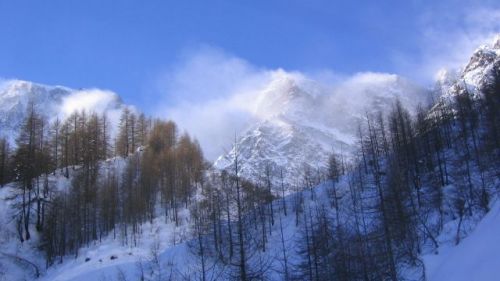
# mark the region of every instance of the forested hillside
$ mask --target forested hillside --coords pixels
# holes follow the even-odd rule
[[[112,135],[108,116],[85,111],[75,112],[65,120],[47,121],[34,102],[30,103],[14,147],[5,140],[0,141],[1,224],[0,277],[10,280],[41,277],[47,280],[85,280],[87,275],[114,280],[428,280],[424,256],[439,254],[441,248],[451,243],[459,245],[497,200],[500,183],[500,69],[498,61],[488,61],[487,79],[483,79],[473,91],[459,78],[452,86],[452,92],[438,93],[434,104],[420,106],[414,116],[396,99],[388,112],[369,112],[359,124],[357,148],[350,162],[336,152],[328,156],[327,169],[305,170],[293,179],[284,179],[283,174],[263,167],[260,178],[243,178],[240,173],[243,159],[235,142],[232,163],[227,170],[218,170],[205,160],[198,142],[186,133],[181,133],[174,122],[150,118],[127,108],[123,110],[116,135]],[[102,268],[70,274],[59,271],[69,265]],[[108,252],[93,253],[95,249],[108,244],[117,246]],[[118,259],[127,261],[124,269],[111,263]],[[148,244],[148,254],[133,252]],[[126,254],[130,257],[113,254],[120,246]],[[162,227],[175,236],[161,236]],[[180,256],[171,256],[176,250]]]

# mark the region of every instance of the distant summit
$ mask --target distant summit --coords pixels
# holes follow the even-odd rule
[[[442,94],[441,99],[448,99],[458,94],[465,89],[474,96],[480,95],[480,90],[485,86],[491,82],[492,75],[493,71],[497,71],[500,67],[500,33],[488,44],[481,46],[475,50],[467,64],[463,68],[456,71],[449,71],[443,70],[437,78],[437,85]]]
[[[61,86],[51,86],[20,80],[8,80],[0,83],[0,137],[6,137],[10,144],[14,144],[19,130],[26,116],[27,108],[30,101],[33,101],[36,108],[39,113],[47,118],[49,121],[58,117],[64,117],[69,109],[85,109],[89,107],[96,111],[104,111],[119,110],[123,105],[119,96],[111,92],[93,89],[85,90],[76,90]]]
[[[215,162],[215,166],[220,169],[233,169],[233,161],[235,153],[239,155],[241,169],[240,175],[258,181],[264,177],[266,169],[271,171],[275,182],[279,182],[282,171],[284,180],[287,184],[300,184],[306,173],[316,173],[324,169],[329,155],[335,153],[343,154],[347,161],[356,147],[357,135],[357,124],[365,117],[367,112],[387,112],[397,98],[409,107],[426,97],[425,90],[396,75],[372,73],[359,74],[354,81],[347,81],[335,89],[329,89],[316,82],[296,74],[278,71],[268,85],[259,93],[255,114],[261,118],[243,132],[229,152],[219,157]]]

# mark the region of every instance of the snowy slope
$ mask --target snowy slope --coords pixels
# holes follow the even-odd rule
[[[114,239],[112,233],[101,242],[82,249],[78,258],[67,257],[64,263],[55,265],[44,272],[41,280],[46,281],[122,280],[120,275],[125,276],[127,280],[140,280],[141,270],[145,270],[145,280],[158,280],[159,275],[165,279],[178,280],[198,270],[195,259],[186,243],[192,239],[189,233],[190,225],[188,210],[181,211],[182,222],[179,227],[172,222],[166,223],[163,218],[156,218],[153,223],[142,225],[142,236],[137,246],[126,246],[122,244],[120,238]],[[438,238],[440,245],[439,254],[427,253],[422,257],[425,263],[427,281],[483,281],[496,280],[500,273],[500,265],[497,257],[500,252],[498,241],[500,234],[500,202],[497,201],[477,225],[471,222],[469,235],[458,245],[454,245],[457,221],[453,220],[446,223],[445,229]],[[289,265],[297,265],[300,260],[297,250],[297,241],[301,236],[301,225],[297,226],[293,211],[286,216],[281,212],[277,212],[276,224],[271,228],[267,255],[274,257],[271,265],[274,269],[269,272],[269,280],[283,280],[279,269],[283,267],[280,257],[282,249],[278,221],[282,221],[285,246],[289,260]],[[286,197],[287,205],[290,211],[297,194],[304,200],[304,208],[314,210],[316,206],[329,205],[327,191],[331,184],[327,182],[313,188],[316,200],[311,200],[311,190],[306,190]],[[348,192],[348,177],[342,177],[337,186],[340,192]],[[343,205],[343,214],[349,214],[349,205]],[[274,205],[278,210],[282,204],[278,200]],[[159,262],[155,262],[155,250]],[[113,255],[117,259],[110,259]],[[416,280],[409,276],[409,280]]]
[[[500,276],[500,244],[498,243],[500,235],[500,202],[497,202],[490,211],[480,222],[474,230],[457,246],[453,246],[449,244],[441,247],[439,255],[432,255],[424,256],[427,270],[427,276],[429,281],[480,281],[497,280]]]
[[[105,111],[112,115],[116,115],[123,105],[118,95],[111,92],[94,89],[76,90],[60,86],[49,86],[21,80],[8,80],[0,83],[0,137],[6,137],[11,145],[14,144],[19,128],[26,116],[27,109],[29,101],[33,101],[36,106],[37,111],[50,120],[56,117],[62,118],[74,110],[92,110],[101,113]]]
[[[35,276],[35,267],[38,269],[41,276],[46,274],[45,254],[39,249],[40,243],[40,234],[35,228],[35,224],[30,226],[31,239],[21,243],[19,240],[16,225],[16,218],[18,217],[19,205],[21,202],[22,190],[18,187],[17,183],[13,182],[6,185],[0,189],[0,281],[7,280],[11,281],[24,280],[33,280]],[[63,170],[59,169],[53,174],[48,175],[48,183],[49,187],[54,193],[59,192],[65,192],[71,185],[72,176],[79,171],[79,166],[74,169],[69,169],[69,179],[64,176]],[[123,171],[126,162],[123,158],[118,157],[107,160],[101,163],[100,170],[102,174],[108,173],[112,170],[119,174]],[[101,245],[99,248],[108,249]],[[34,218],[34,209],[32,209],[32,214]],[[119,240],[114,242],[119,244]],[[75,264],[70,262],[67,264]]]
[[[69,257],[61,264],[55,264],[44,273],[40,280],[45,281],[52,281],[121,280],[120,275],[125,276],[126,280],[139,280],[143,269],[146,280],[181,280],[190,274],[194,274],[199,269],[191,250],[186,243],[191,240],[189,214],[188,209],[183,209],[180,214],[182,223],[177,227],[174,222],[165,222],[164,217],[157,217],[152,224],[148,223],[141,226],[142,235],[137,246],[126,246],[121,243],[120,234],[114,239],[112,233],[101,242],[82,249],[78,258]],[[299,258],[296,253],[296,241],[300,236],[300,226],[295,225],[295,216],[290,212],[287,217],[281,213],[277,219],[282,221],[283,231],[285,238],[285,248],[290,256],[289,261],[290,265],[298,262]],[[280,237],[279,224],[276,222],[269,237],[269,246],[267,255],[274,258],[271,265],[277,269],[282,267],[282,261],[278,258],[282,250]],[[311,201],[310,191],[301,192],[307,207],[326,203],[326,184],[315,187],[315,194],[322,199],[317,202]],[[281,274],[270,269],[269,280],[281,280]],[[289,209],[292,205],[294,197],[289,195],[286,200]],[[281,203],[276,201],[275,205],[278,209]],[[156,254],[158,261],[154,261]],[[110,259],[113,255],[116,259]]]
[[[235,144],[229,152],[219,157],[215,162],[216,167],[222,169],[232,169],[234,154],[238,153],[241,164],[240,175],[257,180],[261,178],[267,166],[271,167],[276,177],[282,169],[285,180],[290,184],[300,183],[306,166],[313,172],[324,168],[329,153],[341,153],[348,159],[356,146],[357,124],[365,117],[367,112],[372,113],[379,111],[386,113],[398,97],[406,107],[413,108],[426,97],[425,91],[403,78],[394,75],[371,73],[361,74],[334,88],[323,87],[320,83],[310,80],[298,75],[282,71],[275,74],[274,79],[258,95],[255,113],[261,118],[238,136]]]
[[[0,188],[0,280],[16,281],[19,280],[32,280],[35,276],[35,265],[42,274],[45,267],[44,254],[38,249],[39,243],[39,234],[32,225],[31,232],[32,236],[31,239],[22,243],[19,240],[16,229],[16,220],[18,209],[14,204],[19,204],[20,199],[18,195],[22,192],[16,187],[15,182]],[[49,178],[49,183],[59,189],[66,189],[69,185],[71,181],[59,174]]]

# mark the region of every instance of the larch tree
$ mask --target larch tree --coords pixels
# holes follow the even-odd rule
[[[9,145],[6,139],[1,137],[0,142],[0,187],[2,187],[8,182],[9,178],[9,167],[8,167],[10,151],[9,149]]]

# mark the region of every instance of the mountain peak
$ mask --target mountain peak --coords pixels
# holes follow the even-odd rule
[[[112,92],[95,89],[80,90],[76,90],[61,86],[50,86],[22,80],[5,80],[0,83],[0,137],[6,137],[11,144],[14,144],[18,131],[25,117],[29,102],[33,101],[40,114],[50,119],[53,118],[66,116],[76,110],[91,109],[97,112],[108,112],[114,110],[120,110],[122,104],[119,96]]]
[[[496,49],[500,49],[500,34],[497,34],[494,38],[492,42],[492,48]]]
[[[238,154],[241,160],[240,171],[242,176],[257,180],[268,166],[275,171],[283,170],[284,176],[290,184],[299,179],[306,168],[313,170],[324,169],[330,153],[341,153],[348,159],[356,144],[357,124],[365,115],[367,110],[379,110],[387,113],[397,96],[405,106],[419,100],[423,90],[401,77],[392,74],[370,73],[359,74],[347,81],[335,87],[322,84],[321,82],[310,80],[299,74],[276,71],[269,82],[258,94],[256,114],[260,119],[243,131],[230,151],[220,156],[214,163],[215,167],[222,169],[232,169],[234,155]]]
[[[278,116],[288,115],[289,116],[303,111],[304,107],[314,103],[314,94],[307,89],[305,83],[312,83],[300,75],[292,73],[288,73],[282,70],[279,70],[272,74],[272,78],[269,84],[263,88],[257,98],[255,109],[255,114],[263,119],[269,119]]]
[[[472,97],[480,97],[482,88],[491,82],[492,73],[496,71],[500,62],[500,34],[497,34],[490,42],[477,48],[471,56],[468,63],[462,68],[454,71],[446,70],[439,71],[436,76],[436,88],[441,94],[440,98],[445,102],[446,102],[466,90]]]

